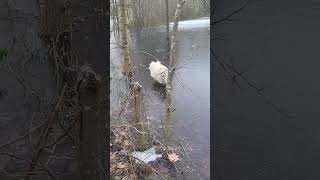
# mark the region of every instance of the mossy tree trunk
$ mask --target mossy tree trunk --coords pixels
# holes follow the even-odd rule
[[[170,54],[169,73],[168,80],[166,86],[166,93],[165,106],[166,112],[163,133],[163,144],[167,146],[169,141],[169,135],[171,126],[172,116],[172,100],[173,80],[173,76],[176,69],[176,55],[175,57],[176,51],[176,44],[178,32],[177,33],[178,27],[178,23],[180,18],[181,10],[182,7],[185,2],[185,0],[180,0],[177,6],[177,7],[174,18],[174,24],[172,30],[171,46],[170,50]]]

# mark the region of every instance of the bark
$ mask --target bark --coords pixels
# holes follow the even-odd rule
[[[65,11],[64,2],[61,0],[51,1],[53,0],[44,0],[43,2],[43,6],[41,9],[40,24],[41,32],[44,37],[48,36],[51,37],[56,38],[58,34],[62,32],[64,27],[64,15]]]
[[[177,33],[178,27],[178,23],[180,18],[181,10],[182,7],[185,2],[184,0],[180,0],[177,6],[177,7],[174,18],[174,24],[172,30],[171,46],[170,53],[170,57],[169,72],[168,81],[166,85],[166,95],[165,106],[166,112],[164,125],[163,136],[163,144],[167,146],[169,141],[169,135],[171,126],[172,116],[172,95],[173,85],[172,80],[173,82],[173,76],[176,69],[176,59],[175,55],[176,51],[176,44],[178,32]]]
[[[72,52],[74,56],[79,57],[79,64],[83,64],[88,63],[95,72],[103,77],[103,81],[108,81],[109,73],[110,75],[108,66],[109,62],[109,46],[110,32],[108,26],[110,20],[108,15],[109,7],[107,2],[101,0],[89,1],[84,5],[78,6],[83,1],[79,0],[70,0],[72,15],[77,17],[78,20],[74,23],[74,29],[71,40],[72,42]],[[99,104],[99,112],[101,108],[105,111],[103,115],[98,115],[98,128],[98,145],[100,157],[99,158],[101,168],[98,170],[108,171],[103,173],[100,171],[101,179],[107,179],[104,174],[108,174],[109,168],[105,167],[109,164],[109,128],[109,121],[106,120],[110,113],[109,102],[104,105]],[[105,83],[101,88],[100,92],[108,95],[105,96],[109,96],[109,83]],[[92,114],[93,117],[96,117],[96,114]],[[99,97],[103,97],[100,93]]]
[[[170,58],[170,38],[169,23],[169,11],[168,4],[168,0],[165,1],[166,5],[166,25],[167,41],[168,45],[167,49],[168,47],[167,54],[168,52],[167,57]]]
[[[79,132],[80,140],[79,153],[80,165],[79,163],[80,170],[80,174],[81,180],[100,180],[100,175],[99,158],[100,160],[98,143],[99,137],[98,128],[98,120],[97,113],[99,98],[99,92],[101,84],[101,80],[100,76],[95,73],[89,66],[85,65],[81,67],[81,79],[78,86],[79,97],[79,101],[81,110],[79,125]]]
[[[123,69],[122,73],[126,76],[129,77],[129,81],[130,79],[131,74],[130,59],[129,55],[128,38],[128,23],[127,8],[127,4],[126,0],[120,0],[121,19],[121,31],[121,39],[122,37],[121,45],[123,57]]]
[[[136,138],[136,146],[138,151],[143,151],[147,149],[147,143],[145,139],[144,133],[141,132],[144,132],[144,126],[143,121],[141,117],[141,113],[142,95],[142,86],[137,82],[135,82],[133,86],[134,104],[134,111],[135,115],[134,116],[135,126],[137,130],[135,133]]]

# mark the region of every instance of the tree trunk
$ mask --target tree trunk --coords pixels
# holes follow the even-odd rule
[[[98,143],[99,138],[98,129],[98,119],[97,115],[99,96],[99,92],[101,84],[101,80],[100,76],[95,73],[89,66],[85,65],[81,67],[81,79],[78,86],[79,96],[79,100],[81,112],[79,124],[80,147],[79,148],[80,170],[80,174],[81,180],[100,180],[100,174],[99,161],[100,159]]]
[[[143,121],[141,117],[141,113],[142,95],[142,86],[137,82],[135,82],[133,86],[134,104],[134,120],[135,126],[137,130],[135,133],[136,135],[136,146],[138,151],[143,151],[147,149],[147,143],[145,139],[144,132],[144,126]]]
[[[167,49],[168,47],[167,52],[167,58],[170,58],[170,38],[169,23],[169,11],[168,4],[168,0],[165,0],[166,6],[166,25],[167,41],[168,45]]]
[[[78,17],[78,21],[76,21],[74,25],[77,30],[72,33],[72,51],[75,56],[80,57],[80,64],[88,63],[93,70],[103,78],[103,81],[108,81],[109,75],[109,70],[108,65],[110,62],[109,50],[110,29],[107,27],[110,20],[108,15],[109,7],[107,3],[100,0],[89,1],[87,6],[78,6],[83,1],[79,0],[70,0],[72,15]],[[106,120],[110,113],[109,103],[104,104],[106,105],[99,104],[99,110],[104,109],[106,114],[98,115],[98,121],[97,119],[98,127],[97,132],[98,134],[97,138],[99,154],[100,165],[99,170],[110,171],[106,167],[109,162],[109,134],[108,130],[109,126],[109,121]],[[109,83],[107,83],[99,88],[101,88],[100,93],[103,93],[109,95]],[[107,179],[104,175],[109,173],[100,171],[101,179]],[[96,114],[92,114],[93,118],[97,116]],[[97,96],[102,97],[102,95],[100,94]]]
[[[171,109],[172,103],[172,95],[173,85],[172,80],[173,82],[173,77],[176,67],[176,59],[175,55],[176,51],[176,46],[177,36],[178,24],[180,17],[181,9],[183,5],[185,2],[185,0],[180,0],[177,6],[177,7],[174,18],[174,24],[172,30],[171,46],[170,53],[170,57],[169,72],[168,81],[166,85],[166,96],[165,105],[166,113],[164,125],[163,138],[163,144],[167,146],[169,141],[169,133],[171,124],[172,116],[172,107]]]
[[[121,18],[121,37],[122,41],[121,42],[121,46],[123,57],[123,69],[122,73],[129,78],[129,81],[131,78],[131,74],[130,59],[129,55],[128,38],[128,23],[127,8],[127,4],[126,0],[120,0]]]

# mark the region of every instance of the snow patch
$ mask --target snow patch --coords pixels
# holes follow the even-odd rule
[[[144,162],[144,163],[148,163],[149,162],[154,161],[158,158],[160,158],[163,156],[160,154],[156,154],[155,149],[154,147],[151,148],[143,152],[137,151],[132,152],[132,155],[133,157],[138,159]],[[135,161],[138,162],[138,160]]]
[[[181,30],[197,29],[208,28],[209,30],[210,26],[210,18],[204,17],[203,18],[191,20],[179,21],[178,29]],[[168,23],[170,24],[170,28],[171,30],[173,26],[173,22]]]

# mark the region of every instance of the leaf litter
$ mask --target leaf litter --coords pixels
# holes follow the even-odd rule
[[[175,163],[179,160],[179,156],[170,149],[170,153],[165,151],[163,147],[159,146],[155,146],[148,149],[143,152],[134,151],[133,139],[131,139],[130,130],[129,125],[119,125],[112,125],[110,135],[110,170],[111,176],[115,179],[128,179],[132,180],[141,179],[164,179],[163,176],[167,177],[171,176],[176,171],[174,165],[171,163]],[[161,154],[158,154],[160,150]]]

